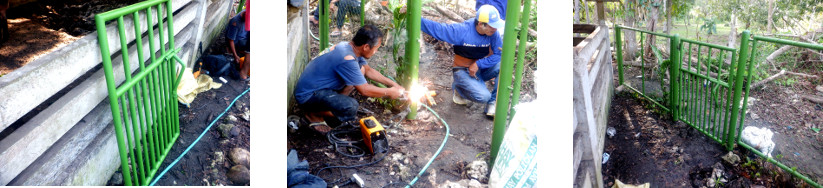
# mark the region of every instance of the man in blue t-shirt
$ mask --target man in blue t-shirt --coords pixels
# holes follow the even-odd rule
[[[323,51],[320,55],[309,62],[299,79],[295,88],[294,94],[300,109],[304,111],[307,119],[311,122],[309,126],[319,132],[324,134],[332,129],[324,121],[324,117],[335,117],[344,124],[357,122],[356,115],[359,104],[356,99],[349,96],[355,88],[362,96],[373,97],[387,97],[393,99],[399,98],[404,93],[404,88],[368,65],[366,61],[374,54],[381,45],[382,33],[378,28],[372,25],[367,25],[360,28],[351,41],[341,42]],[[373,80],[386,85],[391,88],[380,88],[367,83],[366,78]]]
[[[421,31],[439,40],[452,44],[454,48],[453,79],[453,101],[458,104],[467,104],[468,100],[487,104],[485,114],[490,117],[494,116],[497,87],[497,81],[494,81],[494,88],[490,93],[484,82],[498,77],[502,46],[502,39],[497,32],[504,24],[495,8],[485,4],[477,12],[477,17],[461,23],[449,24],[443,24],[423,18],[421,22]]]
[[[230,20],[228,25],[226,28],[225,37],[226,35],[229,50],[232,54],[236,63],[240,69],[241,74],[240,75],[241,79],[247,79],[249,75],[249,61],[250,61],[248,57],[250,49],[250,31],[246,27],[247,18],[246,18],[245,10],[239,13]],[[241,57],[243,57],[244,61],[241,61]]]

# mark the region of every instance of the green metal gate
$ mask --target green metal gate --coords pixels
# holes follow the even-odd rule
[[[749,31],[742,31],[739,49],[687,39],[682,39],[677,35],[669,35],[641,30],[633,28],[615,25],[615,48],[618,67],[618,84],[623,86],[647,99],[665,111],[671,113],[673,119],[683,122],[723,145],[730,151],[734,148],[735,144],[740,145],[815,187],[822,187],[807,177],[764,154],[739,140],[745,118],[745,112],[747,108],[754,56],[757,42],[768,42],[818,50],[823,50],[823,45],[818,45],[793,41],[751,35]],[[624,74],[624,68],[622,30],[630,30],[640,33],[640,46],[644,46],[644,39],[646,35],[667,38],[670,44],[669,50],[670,58],[665,60],[656,46],[650,47],[657,59],[658,68],[657,73],[661,89],[668,93],[658,99],[649,96],[649,92],[645,90],[647,80],[645,60],[642,59],[645,49],[641,48],[640,74],[640,90],[625,81]],[[670,81],[666,85],[665,80]]]
[[[171,49],[174,45],[173,22],[172,18],[173,12],[171,0],[149,0],[96,15],[95,19],[106,82],[120,156],[122,172],[125,185],[147,185],[155,174],[177,138],[180,132],[176,99],[176,89],[182,75],[175,75],[176,69],[174,61],[181,65],[181,71],[186,66],[176,55],[179,49]],[[112,20],[116,20],[123,63],[123,75],[117,74],[121,78],[125,75],[125,82],[117,88],[115,84],[116,80],[111,58],[106,22]],[[138,58],[138,62],[129,62],[128,45],[124,17],[129,15],[133,22],[135,44]],[[150,51],[144,53],[143,44],[143,31],[147,31]],[[132,75],[130,63],[139,63],[139,69]],[[141,15],[145,18],[145,22],[140,22]],[[149,53],[149,60],[144,56]],[[152,20],[155,15],[157,21]],[[157,37],[154,31],[156,27]]]

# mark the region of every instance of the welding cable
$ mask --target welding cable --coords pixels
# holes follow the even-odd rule
[[[335,128],[327,133],[327,138],[330,144],[334,145],[334,150],[338,153],[345,156],[355,158],[362,157],[365,155],[365,151],[361,148],[355,144],[361,144],[363,141],[362,137],[358,140],[345,140],[338,136],[339,135],[360,134],[359,128],[345,125],[342,125]],[[356,151],[351,153],[341,152],[338,148],[343,148],[352,151]]]
[[[189,151],[194,145],[200,141],[200,140],[205,134],[227,111],[233,107],[235,102],[242,96],[243,96],[250,91],[250,88],[247,88],[244,92],[237,96],[220,115],[215,118],[209,125],[197,138],[197,139],[192,142],[178,157],[153,180],[149,186],[154,186],[157,182],[160,179],[166,174],[168,170],[170,170],[173,166],[177,164],[182,157],[189,152]]]
[[[355,168],[372,165],[377,163],[383,160],[390,152],[390,148],[387,148],[386,153],[387,154],[382,155],[379,159],[371,162],[362,164],[347,166],[330,166],[322,168],[316,172],[315,173],[319,178],[320,174],[323,170],[335,168]],[[337,181],[330,184],[333,184],[339,182],[340,180]]]

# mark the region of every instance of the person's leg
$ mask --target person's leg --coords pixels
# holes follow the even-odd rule
[[[496,99],[497,90],[499,81],[498,77],[499,77],[500,64],[498,63],[497,65],[484,69],[479,69],[477,74],[484,82],[493,80],[494,85],[492,90],[490,93],[491,95],[487,103],[491,103],[495,101]]]
[[[306,104],[314,107],[312,111],[330,111],[336,118],[342,122],[344,122],[356,120],[356,115],[359,103],[353,98],[339,93],[329,89],[321,90],[315,91],[313,95]]]
[[[472,101],[477,102],[487,103],[491,96],[491,94],[486,87],[483,81],[478,78],[472,77],[469,73],[467,68],[455,68],[453,71],[453,87],[458,94],[467,99]]]

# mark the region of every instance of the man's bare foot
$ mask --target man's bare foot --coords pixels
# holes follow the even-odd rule
[[[315,25],[319,23],[319,21],[313,17],[311,17],[309,18],[312,23],[315,24]]]

